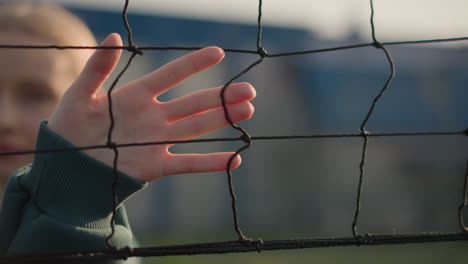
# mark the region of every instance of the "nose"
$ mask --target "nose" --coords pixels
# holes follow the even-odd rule
[[[16,117],[18,113],[18,109],[16,109],[14,100],[9,95],[4,93],[0,93],[0,133],[4,133],[8,131],[12,131],[14,128],[17,122],[17,118]]]

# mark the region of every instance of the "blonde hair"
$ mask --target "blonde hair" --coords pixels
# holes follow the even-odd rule
[[[0,5],[0,31],[6,31],[21,32],[32,35],[47,41],[50,41],[51,45],[66,46],[96,46],[96,41],[94,36],[86,24],[79,18],[64,8],[53,4],[37,3],[4,3]],[[90,50],[72,50],[70,49],[65,51],[72,57],[74,74],[79,74],[92,51]]]

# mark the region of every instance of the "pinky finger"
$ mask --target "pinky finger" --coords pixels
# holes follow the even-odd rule
[[[167,175],[194,173],[212,172],[219,171],[225,171],[227,167],[229,161],[234,154],[234,152],[220,152],[222,153],[199,154],[173,154],[167,158],[164,174]],[[236,155],[233,159],[231,163],[230,169],[236,168],[240,165],[241,161],[240,155]]]

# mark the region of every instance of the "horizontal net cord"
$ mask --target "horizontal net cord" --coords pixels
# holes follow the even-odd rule
[[[118,46],[71,46],[49,45],[0,45],[0,48],[7,49],[84,49],[121,49],[133,51],[136,49],[141,51],[150,50],[169,50],[192,51],[201,49],[205,47],[188,47],[166,46],[143,46],[139,47],[134,45]],[[265,57],[280,57],[297,55],[301,55],[334,51],[352,49],[366,47],[370,47],[374,45],[374,43],[363,43],[361,44],[356,44],[333,47],[300,51],[288,52],[272,54],[265,53]],[[381,42],[380,45],[398,45],[425,44],[436,43],[451,42],[468,41],[468,37],[455,37],[453,38],[432,39],[422,40],[396,41],[390,42]],[[223,48],[224,52],[235,53],[260,54],[262,53],[257,50]]]
[[[356,237],[333,238],[323,239],[300,239],[278,240],[269,240],[229,241],[175,245],[133,248],[126,248],[115,250],[106,249],[95,251],[67,252],[61,253],[15,255],[0,257],[0,262],[11,263],[26,263],[46,261],[50,262],[78,260],[119,259],[126,259],[130,257],[169,256],[236,253],[247,252],[255,252],[292,249],[319,248],[330,247],[357,246],[369,246],[416,243],[465,241],[468,240],[468,233],[436,233],[438,234],[376,235],[367,234]]]
[[[82,150],[100,149],[117,147],[115,148],[138,147],[154,145],[175,144],[203,143],[216,142],[223,142],[246,141],[242,136],[239,137],[212,138],[202,139],[185,140],[163,141],[132,143],[123,143],[121,144],[117,143],[110,145],[105,144],[101,145],[85,146],[73,148],[47,149],[29,150],[14,152],[0,152],[0,156],[13,155],[19,155],[36,154],[58,152],[64,152]],[[301,135],[264,136],[251,136],[249,140],[286,140],[303,139],[350,138],[362,137],[362,133],[354,133],[352,134],[323,134]],[[367,132],[367,137],[409,137],[418,136],[416,137],[425,136],[456,136],[463,135],[468,136],[468,129],[461,131],[431,132],[407,132],[385,133],[373,133]]]

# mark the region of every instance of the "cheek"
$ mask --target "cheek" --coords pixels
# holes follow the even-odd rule
[[[35,144],[37,133],[41,122],[45,120],[49,120],[54,111],[68,87],[73,81],[69,76],[65,77],[63,73],[61,74],[56,74],[50,77],[51,82],[49,86],[51,90],[47,94],[49,95],[44,98],[39,99],[34,102],[31,102],[23,107],[21,118],[22,118],[22,127],[28,130],[25,135],[30,143]]]
[[[23,127],[28,130],[29,137],[34,143],[40,123],[44,120],[48,120],[52,114],[55,108],[56,104],[55,102],[48,102],[32,108],[25,109],[27,110],[23,112],[22,119]]]

